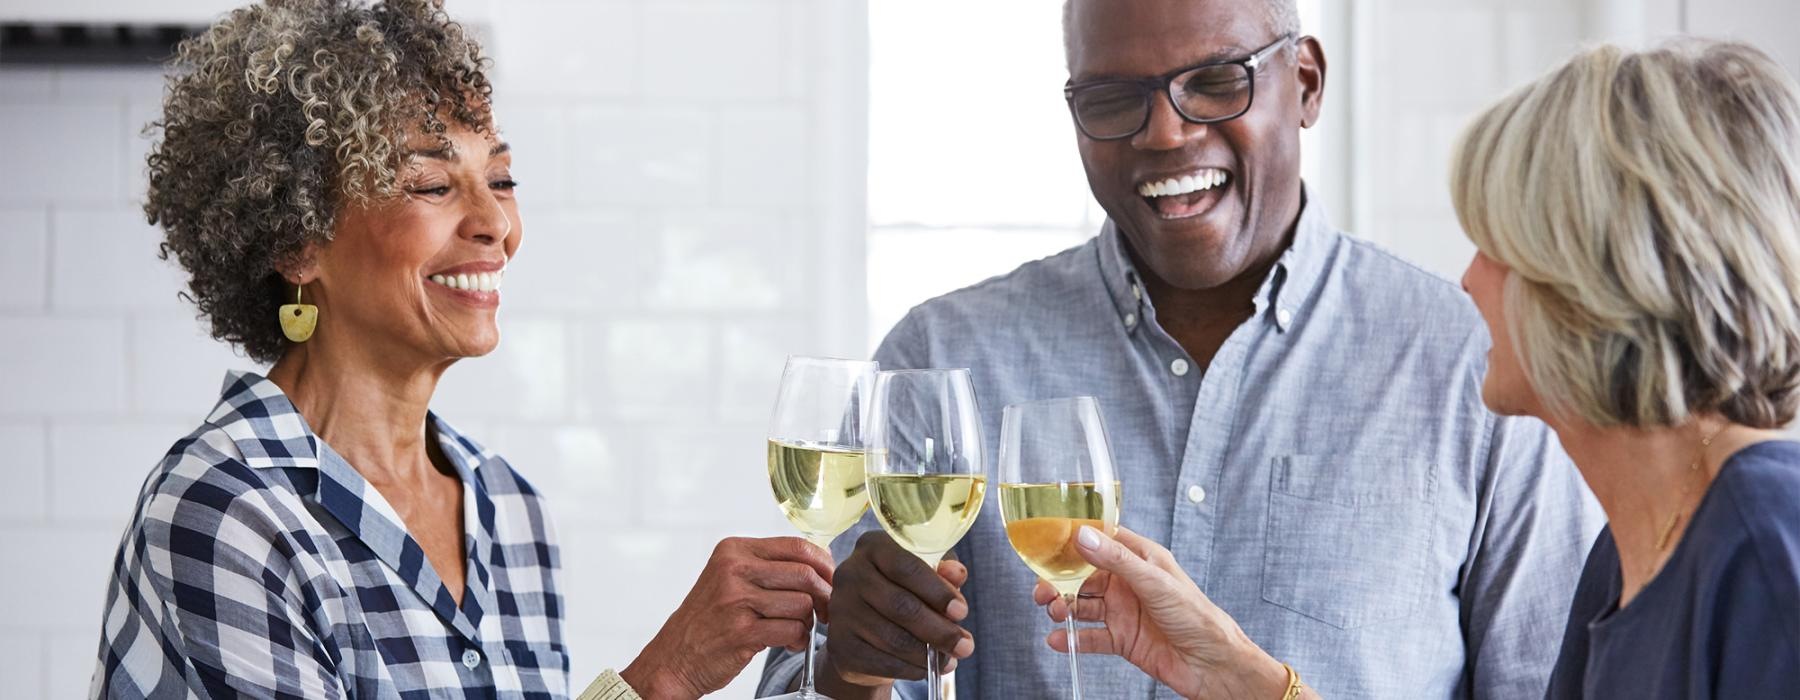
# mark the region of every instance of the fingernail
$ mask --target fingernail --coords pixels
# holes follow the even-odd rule
[[[966,658],[973,654],[974,642],[970,639],[965,637],[956,644],[952,651],[952,655],[957,658]]]
[[[960,621],[966,617],[968,613],[968,607],[966,603],[960,600],[953,600],[947,607],[946,612],[947,616],[953,621]]]
[[[1092,550],[1097,549],[1100,545],[1101,541],[1099,532],[1090,526],[1084,525],[1079,529],[1077,539],[1080,546],[1086,549]]]

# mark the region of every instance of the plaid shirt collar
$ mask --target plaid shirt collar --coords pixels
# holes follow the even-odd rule
[[[254,372],[227,372],[218,405],[206,420],[232,439],[251,468],[309,470],[312,474],[295,474],[293,480],[304,498],[325,510],[391,569],[399,573],[443,621],[467,639],[474,640],[484,612],[494,607],[488,557],[493,548],[496,513],[480,468],[494,456],[431,412],[426,418],[434,426],[443,454],[453,464],[464,487],[465,556],[468,564],[463,601],[460,608],[392,506],[352,466],[318,437],[277,385]]]

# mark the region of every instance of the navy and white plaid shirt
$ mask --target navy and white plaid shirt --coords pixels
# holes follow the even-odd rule
[[[311,430],[277,385],[253,373],[228,374],[221,401],[199,429],[176,443],[143,485],[135,517],[121,541],[107,598],[93,696],[115,697],[566,698],[569,668],[562,636],[563,602],[556,583],[561,559],[540,496],[504,461],[430,415],[444,455],[456,468],[464,486],[468,580],[459,607],[389,503]]]

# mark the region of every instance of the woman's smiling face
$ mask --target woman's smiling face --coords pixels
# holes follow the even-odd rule
[[[361,343],[373,343],[383,356],[411,357],[430,362],[485,355],[499,343],[497,316],[506,264],[515,255],[523,234],[510,171],[512,153],[492,133],[452,125],[442,138],[419,134],[407,143],[410,154],[399,184],[401,196],[363,206],[348,206],[340,212],[333,240],[318,249],[314,259],[316,276],[306,285],[307,301],[321,306],[320,339],[340,334]]]

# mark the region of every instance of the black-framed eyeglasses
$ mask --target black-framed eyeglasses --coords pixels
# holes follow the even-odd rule
[[[1199,124],[1217,123],[1237,118],[1249,110],[1254,98],[1256,71],[1270,56],[1293,40],[1296,35],[1289,33],[1242,59],[1211,62],[1180,68],[1160,76],[1137,79],[1105,79],[1065,85],[1064,92],[1077,126],[1088,137],[1097,140],[1117,140],[1134,136],[1147,126],[1151,112],[1151,100],[1157,91],[1165,92],[1176,112],[1186,121]]]

